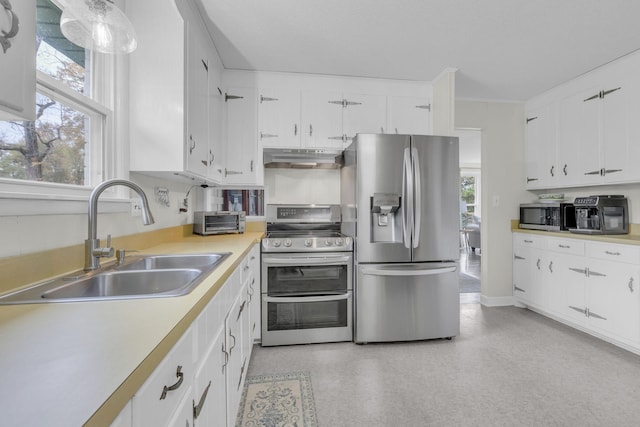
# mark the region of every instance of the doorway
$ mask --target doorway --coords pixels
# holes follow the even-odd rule
[[[482,215],[481,202],[481,140],[482,134],[479,129],[458,129],[454,135],[459,137],[460,147],[460,289],[462,303],[479,303],[481,290],[481,259],[482,255],[481,232]]]

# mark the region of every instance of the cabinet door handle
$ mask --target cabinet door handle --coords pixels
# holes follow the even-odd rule
[[[309,136],[312,136],[313,135],[313,131],[312,124],[310,124],[309,127]]]
[[[428,104],[424,105],[416,105],[415,108],[421,109],[425,109],[429,111],[431,111],[431,104]]]
[[[592,171],[584,173],[584,175],[601,175],[601,170],[596,170],[598,171]]]
[[[398,130],[399,129],[395,128],[395,134],[398,134]]]
[[[210,148],[209,152],[210,156],[209,161],[209,165],[210,165],[214,162],[215,156]]]
[[[224,175],[225,177],[229,175],[236,175],[243,174],[243,172],[239,171],[228,170],[226,167],[224,171],[225,171]]]
[[[527,182],[528,184],[529,182],[539,180],[538,178],[532,178],[528,177],[526,178]]]
[[[551,166],[550,170],[550,174],[553,178],[555,176],[554,172],[555,166]]]
[[[181,372],[182,368],[182,366],[178,366],[177,369],[176,376],[178,377],[178,381],[174,384],[170,386],[164,386],[160,399],[161,400],[165,399],[167,394],[169,391],[173,391],[177,389],[181,386],[182,383],[184,378],[184,374]]]
[[[192,135],[189,136],[190,143],[189,154],[193,154],[192,153],[196,146],[196,142]]]
[[[564,249],[570,249],[571,247],[570,245],[566,245],[558,244],[558,247]]]
[[[565,164],[563,168],[563,172],[566,177],[568,175],[567,170],[567,164]]]
[[[619,256],[622,254],[619,252],[614,252],[606,250],[605,253],[605,254],[615,256]]]
[[[243,374],[246,366],[246,357],[241,368],[238,385],[237,386],[237,390],[239,390],[242,383],[243,378]]]
[[[229,358],[229,354],[225,349],[224,341],[221,346],[221,351],[224,353],[225,357],[225,361],[223,365],[222,366],[222,373],[226,372],[225,371],[225,369],[228,363]]]
[[[334,101],[328,101],[328,103],[342,106],[343,108],[345,105],[345,100],[336,100]]]
[[[538,119],[537,115],[536,117],[526,118],[526,122],[528,125],[528,123],[537,119]]]
[[[550,261],[548,268],[551,274],[552,272],[553,274],[553,263],[554,262]]]
[[[298,123],[294,124],[294,136],[297,136],[298,126],[297,128],[297,124]]]
[[[382,126],[380,129],[381,133],[384,133],[384,129]]]
[[[253,172],[254,172],[254,160],[251,160],[250,165],[250,171]]]
[[[514,259],[517,260],[525,260],[525,258],[514,254]]]
[[[532,242],[534,241],[530,240],[525,239],[524,242],[526,243],[530,243],[528,244],[534,243]]]
[[[598,93],[587,98],[582,101],[585,102],[595,99],[600,98],[601,98],[601,92]]]
[[[260,103],[271,101],[277,101],[280,99],[271,97],[266,97],[262,95],[260,97]]]
[[[537,269],[540,270],[540,262],[541,262],[540,258],[538,258],[536,264]]]
[[[193,416],[194,420],[197,419],[201,412],[202,408],[204,405],[208,392],[211,385],[211,381],[210,380],[202,395],[197,406],[195,403],[195,400],[193,400]]]
[[[632,293],[634,292],[634,283],[633,285],[634,280],[633,277],[630,277],[628,284],[629,291]]]
[[[514,285],[514,290],[521,292],[527,293],[525,292],[527,291],[523,289],[518,287],[519,286]]]
[[[339,140],[343,141],[344,139],[344,135],[340,135],[342,136],[338,136],[328,137],[329,140]]]
[[[229,334],[229,335],[232,339],[233,337],[233,343],[229,350],[229,357],[232,353],[232,350],[235,348],[236,344],[236,340],[235,336],[232,335],[232,331],[230,329]]]
[[[19,31],[19,20],[17,15],[13,12],[12,7],[9,0],[0,0],[0,5],[4,7],[6,13],[9,15],[9,19],[11,23],[11,26],[8,32],[2,30],[0,37],[0,44],[3,49],[3,53],[6,53],[11,46],[11,41],[9,40],[17,35]]]
[[[345,99],[344,101],[344,105],[345,107],[350,106],[358,105],[362,105],[362,103],[361,102],[349,101]]]

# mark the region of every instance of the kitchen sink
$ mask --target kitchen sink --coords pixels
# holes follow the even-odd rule
[[[101,269],[87,273],[81,272],[38,284],[24,289],[0,296],[0,304],[14,304],[85,301],[145,298],[174,297],[188,294],[196,287],[228,257],[231,253],[210,253],[204,254],[147,255],[128,258],[123,265],[108,265]]]
[[[121,271],[106,272],[72,282],[42,293],[41,298],[48,299],[102,299],[132,297],[142,297],[157,294],[164,294],[164,296],[174,296],[184,294],[183,289],[201,275],[203,271],[195,269],[170,269],[172,270]]]

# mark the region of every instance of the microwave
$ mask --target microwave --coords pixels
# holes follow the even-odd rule
[[[549,231],[562,231],[571,229],[576,227],[576,222],[575,209],[573,203],[554,202],[549,203],[532,203],[520,205],[520,215],[519,228]]]
[[[246,222],[246,215],[244,211],[213,211],[209,212],[203,211],[196,211],[194,214],[193,233],[201,235],[229,234],[236,233],[244,233]]]

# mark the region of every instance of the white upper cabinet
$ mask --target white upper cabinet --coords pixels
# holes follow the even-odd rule
[[[429,100],[421,97],[407,96],[390,96],[388,100],[389,105],[388,124],[388,128],[385,133],[420,135],[431,134],[431,129],[430,125],[431,119],[431,104]]]
[[[177,173],[218,183],[222,183],[221,165],[215,165],[215,155],[222,143],[220,139],[221,115],[210,110],[218,105],[216,98],[219,94],[217,85],[212,85],[210,80],[220,79],[222,67],[212,42],[190,0],[160,0],[154,3],[154,12],[158,17],[152,20],[148,18],[148,7],[142,2],[130,2],[127,6],[127,14],[136,29],[139,47],[130,55],[130,169],[134,171],[173,174]]]
[[[0,120],[35,120],[36,60],[35,56],[36,12],[35,0],[9,0],[0,4],[0,74],[3,84],[0,84]]]
[[[230,185],[263,185],[262,158],[259,154],[256,130],[257,126],[257,92],[256,88],[238,87],[228,87],[225,93],[227,118],[226,127],[227,155],[225,177],[226,183]]]
[[[556,117],[554,113],[553,106],[545,106],[527,111],[525,129],[525,168],[527,189],[544,188],[555,183],[562,171],[558,166],[556,160]]]
[[[300,90],[292,88],[282,88],[278,89],[264,88],[260,90],[258,102],[259,130],[258,137],[263,147],[294,148],[299,148],[301,139],[300,114]]]
[[[555,188],[636,182],[640,181],[640,168],[634,167],[633,160],[640,155],[640,123],[638,119],[640,112],[640,81],[637,77],[640,72],[640,54],[635,53],[593,71],[553,90],[528,103],[527,118],[532,110],[540,107],[542,98],[551,108],[551,122],[557,119],[557,131],[555,175],[552,179],[544,179],[528,184],[526,188]],[[527,175],[545,170],[545,154],[537,153],[529,145],[526,150]],[[534,139],[545,132],[528,123],[527,128],[527,140]]]
[[[345,148],[357,133],[389,133],[386,125],[387,119],[387,97],[383,95],[351,94],[344,94],[343,123],[343,133],[345,137]]]
[[[209,61],[209,46],[206,42],[206,35],[200,34],[198,25],[189,24],[187,35],[188,39],[187,50],[187,109],[186,113],[187,121],[187,170],[204,177],[208,176],[211,159],[209,148]]]
[[[333,148],[340,149],[344,146],[343,121],[343,98],[341,92],[330,92],[306,90],[302,92],[301,112],[302,134],[302,146],[308,148]]]

